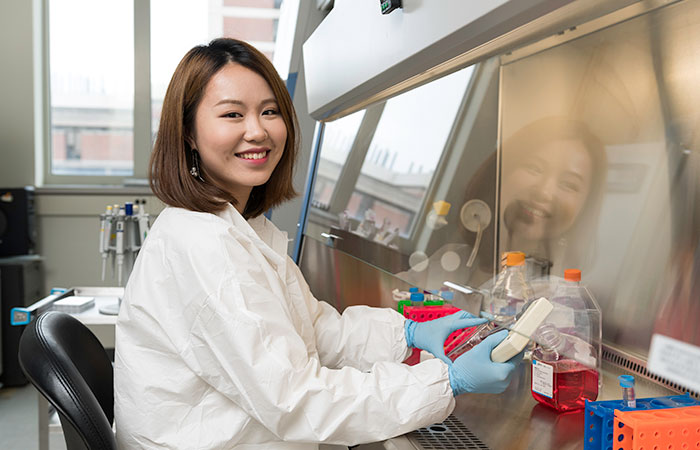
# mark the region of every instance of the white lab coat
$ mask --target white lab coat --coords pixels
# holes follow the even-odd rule
[[[199,213],[177,208],[166,208],[154,223],[129,280],[116,327],[115,392],[115,421],[119,448],[218,449],[316,449],[319,442],[348,445],[380,441],[445,419],[455,407],[446,364],[435,358],[412,367],[399,363],[409,355],[404,335],[404,318],[392,309],[352,306],[341,315],[331,305],[314,299],[297,266],[286,256],[287,236],[262,216],[247,221],[231,206],[218,214]]]

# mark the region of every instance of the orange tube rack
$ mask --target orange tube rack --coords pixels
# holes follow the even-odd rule
[[[615,410],[613,445],[613,450],[683,450],[700,449],[700,406],[691,406],[679,408],[656,410],[622,411]]]

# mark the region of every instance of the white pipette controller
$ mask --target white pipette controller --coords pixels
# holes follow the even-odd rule
[[[545,298],[541,297],[528,306],[521,317],[511,326],[508,336],[497,346],[491,351],[491,358],[493,362],[504,363],[520,353],[527,345],[531,337],[553,309],[553,304]]]

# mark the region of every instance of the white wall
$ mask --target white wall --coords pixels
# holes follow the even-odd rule
[[[25,0],[21,1],[0,1],[0,168],[0,188],[21,186],[34,184],[34,113],[33,44],[34,44],[32,23],[33,5],[36,1]]]
[[[115,193],[102,195],[72,194],[42,194],[38,196],[36,204],[37,210],[40,253],[45,259],[44,265],[45,273],[45,290],[55,287],[98,286],[117,286],[117,279],[107,267],[105,281],[101,280],[101,260],[98,248],[99,230],[99,215],[109,203],[122,205],[126,202],[133,202],[137,199],[146,199],[146,211],[154,218],[165,206],[151,194],[146,195],[134,193],[122,194]]]

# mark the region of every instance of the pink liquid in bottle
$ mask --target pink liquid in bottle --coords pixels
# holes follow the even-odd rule
[[[576,361],[567,359],[555,361],[542,361],[534,358],[531,367],[531,374],[533,382],[532,395],[538,402],[551,407],[561,412],[570,411],[585,408],[585,399],[592,401],[596,400],[598,393],[598,372]]]

